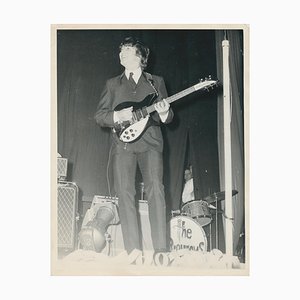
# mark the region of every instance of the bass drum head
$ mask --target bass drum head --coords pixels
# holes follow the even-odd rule
[[[170,251],[177,251],[183,249],[187,249],[190,251],[194,251],[207,252],[207,240],[206,235],[202,227],[196,221],[189,217],[183,216],[178,216],[170,219]]]

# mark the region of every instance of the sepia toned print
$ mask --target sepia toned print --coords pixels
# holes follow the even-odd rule
[[[51,152],[52,171],[51,202],[51,250],[53,275],[249,275],[248,149],[248,27],[244,25],[123,25],[52,25],[52,79],[52,121]]]

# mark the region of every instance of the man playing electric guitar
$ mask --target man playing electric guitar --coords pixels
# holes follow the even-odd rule
[[[135,182],[137,165],[139,165],[145,187],[146,200],[148,200],[152,242],[155,251],[167,251],[166,232],[166,210],[163,180],[163,162],[162,158],[163,146],[163,141],[160,124],[172,122],[173,112],[168,102],[163,100],[168,96],[163,78],[145,72],[150,49],[135,38],[127,38],[120,44],[120,63],[126,68],[122,74],[107,81],[97,108],[95,119],[100,126],[114,128],[112,147],[113,169],[115,188],[119,201],[119,214],[124,242],[124,246],[128,253],[135,249],[141,249],[138,224],[138,217],[135,202]],[[146,119],[147,125],[136,140],[134,129],[123,130],[127,134],[122,140],[115,130],[122,130],[124,126],[139,117],[133,110],[132,106],[122,108],[122,103],[130,101],[135,104],[147,97],[155,98],[154,111]],[[144,114],[143,108],[138,114]],[[133,140],[127,141],[131,136]]]

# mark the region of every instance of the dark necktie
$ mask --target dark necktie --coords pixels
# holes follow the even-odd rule
[[[136,83],[133,78],[133,73],[131,72],[129,76],[129,80],[131,84],[133,87],[134,89],[136,87]]]

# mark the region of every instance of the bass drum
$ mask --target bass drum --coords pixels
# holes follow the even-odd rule
[[[183,249],[187,249],[190,251],[194,251],[207,252],[207,240],[206,235],[203,229],[198,222],[189,217],[183,216],[178,216],[170,219],[170,247],[171,251],[177,251]]]

